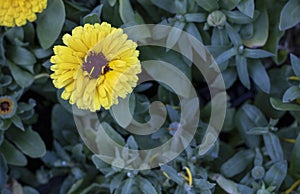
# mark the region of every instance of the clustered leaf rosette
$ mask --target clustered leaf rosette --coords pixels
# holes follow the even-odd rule
[[[127,94],[132,92],[132,88],[136,86],[138,79],[137,74],[141,72],[141,66],[138,57],[140,52],[136,50],[137,45],[134,41],[128,40],[128,36],[124,34],[122,29],[111,27],[112,26],[104,21],[102,24],[97,23],[93,25],[89,24],[77,27],[72,30],[72,35],[66,33],[63,37],[63,42],[66,46],[59,45],[54,47],[54,55],[50,60],[54,65],[51,66],[53,83],[56,88],[63,89],[61,97],[65,100],[69,100],[70,104],[76,104],[78,108],[85,110],[96,111],[103,107],[107,110],[113,105],[118,103],[118,97],[125,98]]]
[[[41,13],[47,6],[47,0],[2,0],[0,4],[0,26],[14,27],[15,26],[22,26],[26,24],[27,20],[31,22],[35,21],[37,18],[37,13]]]

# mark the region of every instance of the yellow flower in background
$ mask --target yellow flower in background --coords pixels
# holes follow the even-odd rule
[[[134,41],[128,40],[128,36],[124,34],[122,29],[112,27],[109,23],[104,22],[100,24],[85,24],[84,27],[78,26],[72,30],[72,35],[66,33],[63,37],[63,42],[66,46],[54,46],[54,55],[50,60],[53,64],[50,69],[54,72],[51,76],[54,86],[59,89],[64,88],[61,98],[65,100],[69,100],[70,104],[76,104],[78,108],[93,111],[100,110],[101,106],[108,110],[114,104],[118,104],[118,97],[125,98],[127,94],[132,92],[132,88],[136,86],[138,79],[137,74],[141,72],[141,66],[138,57],[139,53],[136,49],[137,45]]]
[[[40,13],[46,8],[47,4],[47,0],[1,0],[0,3],[0,26],[14,27],[15,26],[22,26],[26,24],[27,20],[31,22],[35,21],[37,18],[36,13]]]
[[[14,98],[13,98],[9,96],[0,96],[0,118],[5,119],[10,118],[14,116],[17,110],[17,103]]]

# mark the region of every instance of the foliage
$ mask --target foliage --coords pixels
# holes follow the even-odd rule
[[[118,0],[48,0],[47,9],[39,15],[37,20],[22,27],[0,27],[0,97],[7,96],[13,101],[16,111],[6,117],[0,115],[0,193],[70,193],[119,193],[123,194],[138,193],[201,193],[205,194],[214,193],[279,193],[283,192],[300,193],[300,188],[295,185],[300,178],[300,112],[300,90],[299,80],[300,76],[299,25],[300,19],[299,0],[280,1],[276,0]],[[174,160],[157,168],[141,171],[118,168],[104,162],[87,148],[80,137],[75,125],[71,106],[60,98],[60,92],[54,88],[49,77],[51,64],[48,60],[53,53],[52,46],[61,43],[62,35],[70,32],[76,26],[86,23],[95,23],[105,21],[122,28],[142,24],[161,24],[178,28],[187,32],[203,43],[213,56],[222,72],[229,103],[224,124],[218,139],[206,153],[199,152],[201,142],[210,117],[210,96],[204,78],[191,61],[172,50],[153,47],[140,47],[140,60],[157,59],[171,63],[190,79],[197,91],[200,101],[200,121],[195,136],[187,148]],[[155,133],[145,137],[128,133],[115,121],[112,111],[100,110],[97,116],[105,121],[106,130],[117,141],[126,147],[137,149],[144,149],[164,142],[173,136],[180,118],[180,106],[178,98],[172,89],[157,82],[152,81],[139,84],[130,99],[130,108],[138,122],[146,122],[150,119],[148,111],[151,102],[160,101],[166,105],[167,117],[161,128]],[[167,47],[172,49],[178,42],[180,51],[195,49],[192,39],[186,39],[186,44],[181,44],[180,35],[176,29],[166,33],[158,31],[152,35],[160,39],[165,38]],[[128,155],[123,151],[115,154],[115,163],[134,166],[134,161],[128,161]],[[149,38],[150,34],[144,33],[144,39]]]

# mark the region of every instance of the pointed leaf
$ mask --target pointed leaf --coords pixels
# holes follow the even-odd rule
[[[239,3],[241,0],[219,0],[219,3],[221,7],[227,9],[227,10],[231,10],[235,8]]]
[[[255,5],[254,4],[254,0],[241,0],[239,4],[238,3],[237,7],[241,12],[250,17],[253,18],[254,14]]]
[[[25,132],[17,129],[9,129],[6,134],[8,139],[10,139],[22,152],[31,157],[34,158],[42,157],[46,152],[46,148],[44,143],[38,133],[30,129],[26,129]]]
[[[141,177],[142,176],[138,176],[137,178],[138,184],[141,190],[142,191],[146,194],[158,194],[158,193],[155,188],[149,180]]]
[[[300,159],[300,134],[299,132],[297,139],[296,138],[296,143],[294,145],[294,149],[293,147],[290,163],[290,167],[289,171],[295,179],[299,179],[300,177],[300,167],[299,163]]]
[[[242,150],[237,153],[231,158],[224,163],[223,164],[220,169],[222,173],[223,174],[227,177],[232,177],[240,173],[244,170],[245,170],[248,165],[253,161],[254,157],[254,152],[251,150]]]
[[[184,180],[181,176],[179,176],[176,170],[172,167],[167,165],[163,165],[162,167],[161,165],[161,170],[165,172],[170,178],[172,180],[178,184],[179,185],[183,184]]]
[[[19,46],[10,46],[9,49],[8,55],[7,53],[9,59],[15,63],[19,65],[32,65],[36,63],[36,59],[34,55],[31,52],[24,48]]]
[[[238,46],[242,45],[242,41],[240,36],[234,28],[228,23],[226,23],[225,26],[227,33],[232,43],[235,47],[240,47]]]
[[[284,180],[287,174],[287,161],[283,160],[282,160],[280,161],[279,161],[273,165],[271,167],[266,173],[265,177],[264,178],[264,182],[269,186],[275,186],[277,191],[280,187],[280,186]]]
[[[268,134],[264,134],[263,137],[267,153],[270,157],[273,160],[271,161],[276,161],[283,160],[284,158],[282,147],[279,139],[275,134],[271,133],[266,133]]]
[[[0,153],[2,153],[5,157],[6,160],[8,164],[19,166],[25,166],[27,164],[27,160],[25,156],[9,142],[6,140],[4,140],[1,145],[0,148]]]
[[[227,50],[221,54],[216,58],[216,62],[217,64],[221,64],[229,60],[229,59],[237,54],[237,49],[234,47],[230,48],[229,50]]]
[[[251,48],[252,47],[261,47],[265,45],[268,39],[269,35],[269,18],[267,10],[262,10],[264,11],[261,11],[257,19],[255,20],[253,24],[254,32],[252,37],[248,39],[243,40],[244,45]],[[261,28],[261,26],[266,26],[263,28]]]
[[[185,23],[178,21],[176,21],[173,27],[170,31],[167,38],[166,43],[167,48],[169,49],[173,48],[173,47],[177,42],[179,39],[183,29],[185,25]]]
[[[26,71],[21,69],[20,67],[13,63],[9,61],[7,61],[12,74],[14,78],[18,85],[19,85],[24,88],[28,87],[29,86],[33,83],[34,78],[33,75]]]
[[[172,0],[163,0],[165,1],[157,0],[151,0],[152,3],[162,9],[171,13],[175,13],[176,9],[175,8],[174,1]]]
[[[203,13],[189,13],[184,15],[186,21],[189,22],[197,22],[202,23],[200,22],[205,22],[207,18],[207,15]]]
[[[8,169],[6,161],[4,156],[2,156],[4,155],[0,153],[0,190],[2,190],[5,186],[8,178],[7,173]]]
[[[291,102],[292,101],[298,98],[300,98],[300,88],[297,86],[292,86],[287,90],[286,91],[283,96],[283,103]]]
[[[300,22],[300,11],[299,13],[300,7],[300,1],[298,0],[289,0],[285,5],[281,11],[280,18],[279,29],[282,31],[286,30],[292,27],[298,23]]]
[[[16,115],[11,118],[11,119],[14,125],[23,131],[25,131],[25,129],[23,125],[23,123],[20,117]]]
[[[250,89],[250,80],[248,70],[247,63],[247,59],[245,57],[238,55],[236,55],[236,65],[238,76],[243,85],[247,88]]]
[[[300,77],[300,59],[294,55],[292,54],[291,53],[290,58],[292,67],[295,74],[299,79]]]
[[[260,61],[256,60],[255,61],[249,60],[248,62],[249,68],[249,72],[252,79],[257,86],[258,87],[263,91],[266,93],[269,93],[271,88],[270,78],[269,77],[267,73],[265,68]]]
[[[228,21],[235,24],[248,24],[254,21],[253,20],[253,19],[248,16],[244,15],[244,14],[237,10],[233,10],[235,11],[224,11],[224,12],[226,16]]]
[[[119,10],[120,16],[123,22],[126,23],[130,23],[135,22],[135,16],[134,11],[131,5],[129,0],[119,0]]]
[[[132,178],[128,178],[125,182],[124,187],[123,185],[121,194],[129,194],[133,193],[132,186],[134,182]]]
[[[47,49],[47,48],[51,47],[58,37],[62,29],[63,25],[65,21],[65,9],[64,4],[62,0],[51,0],[53,1],[48,1],[47,9],[43,11],[37,21],[37,33],[38,39],[43,49]]]
[[[300,111],[300,105],[296,104],[287,103],[283,103],[280,99],[272,98],[271,97],[270,101],[273,108],[277,110],[284,111]]]
[[[269,57],[273,57],[274,55],[274,54],[264,50],[260,49],[246,49],[248,48],[244,49],[244,56],[248,58],[256,59]]]
[[[218,9],[219,7],[218,1],[216,0],[209,0],[211,1],[203,0],[196,0],[196,3],[201,7],[206,10],[206,11],[211,12]]]

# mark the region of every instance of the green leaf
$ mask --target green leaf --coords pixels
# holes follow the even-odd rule
[[[236,55],[236,65],[238,76],[243,85],[247,88],[250,89],[250,80],[248,70],[247,63],[247,59],[245,57],[238,55]]]
[[[14,125],[23,131],[25,131],[25,129],[22,121],[20,117],[16,115],[11,118],[11,119]]]
[[[155,188],[149,180],[144,178],[140,176],[138,176],[136,180],[138,184],[140,189],[145,193],[143,194],[158,194],[158,193]]]
[[[62,105],[57,104],[53,106],[51,114],[51,126],[54,131],[60,131],[63,129],[72,129],[76,128],[72,114],[71,114],[64,109]]]
[[[230,44],[228,43],[230,43],[226,32],[225,29],[213,28],[213,31],[211,39],[211,44],[216,46],[225,45],[223,46],[228,45]]]
[[[181,1],[174,1],[175,6],[176,10],[176,13],[183,14],[187,12],[187,1],[185,0]]]
[[[237,79],[237,74],[235,69],[233,68],[228,68],[222,72],[222,76],[224,80],[226,88],[227,89],[231,87]]]
[[[248,60],[248,62],[249,72],[252,79],[257,86],[258,87],[263,91],[266,93],[268,93],[270,92],[271,86],[270,79],[267,73],[265,68],[261,62],[262,61],[254,60],[256,61],[250,60]]]
[[[134,183],[134,179],[130,178],[128,178],[125,182],[125,184],[123,185],[121,194],[129,194],[133,193],[132,187]]]
[[[257,153],[255,153],[254,166],[262,166],[263,164],[263,158],[262,153],[261,153],[259,148],[256,148],[255,152]]]
[[[174,0],[163,0],[165,1],[157,0],[151,0],[152,3],[158,7],[165,10],[166,11],[171,13],[175,13],[176,9],[175,7]]]
[[[24,186],[23,189],[23,194],[39,194],[39,192],[35,189],[31,187],[27,186]]]
[[[285,159],[284,158],[283,151],[281,146],[279,138],[274,134],[272,133],[266,133],[268,134],[264,134],[263,137],[267,153],[274,162]]]
[[[180,176],[178,176],[178,174],[176,170],[172,167],[167,165],[163,165],[162,167],[161,165],[161,170],[165,172],[170,178],[172,180],[178,184],[179,185],[183,184],[184,183],[184,179]]]
[[[237,10],[233,11],[224,11],[225,14],[227,18],[227,22],[228,21],[235,24],[248,24],[254,21],[253,20],[253,19],[245,15],[239,11]]]
[[[252,37],[248,39],[244,39],[243,42],[244,45],[251,48],[252,47],[261,47],[265,45],[268,39],[269,35],[269,18],[267,10],[263,9],[265,10],[261,11],[257,19],[254,21],[253,26],[254,31]],[[261,28],[261,26],[264,26],[264,28]]]
[[[203,0],[196,0],[196,3],[201,7],[207,11],[210,12],[212,12],[218,9],[219,7],[218,1],[216,0],[209,0],[211,1]]]
[[[8,169],[6,161],[3,155],[3,154],[0,153],[0,190],[1,190],[5,187],[8,177],[7,175]]]
[[[273,107],[274,108],[277,110],[284,111],[300,111],[300,105],[296,104],[287,103],[283,103],[280,99],[275,98],[271,98],[270,100],[271,104]]]
[[[45,58],[50,57],[53,53],[52,49],[48,49],[46,50],[39,47],[40,48],[37,48],[33,49],[33,52],[36,57],[36,58],[41,59]]]
[[[7,61],[12,74],[14,78],[18,85],[19,85],[24,88],[28,87],[29,86],[33,83],[34,78],[33,75],[26,71],[21,69],[21,68],[12,62],[8,61]]]
[[[4,140],[1,145],[0,148],[0,153],[1,153],[5,156],[5,160],[6,158],[8,164],[19,166],[25,166],[27,164],[27,160],[25,156],[17,149],[10,143],[6,140]]]
[[[253,148],[259,146],[259,138],[256,136],[247,134],[247,132],[251,129],[255,127],[267,126],[269,124],[268,123],[261,111],[256,107],[252,105],[246,104],[237,112],[235,120],[236,124],[237,127],[242,137],[245,141],[245,142],[248,146]]]
[[[289,0],[285,5],[281,11],[280,18],[279,29],[282,31],[286,30],[294,26],[300,22],[300,11],[299,13],[300,7],[300,1],[298,0]]]
[[[269,186],[275,186],[277,190],[279,189],[287,174],[287,163],[285,160],[281,160],[272,165],[270,169],[266,172],[266,174],[264,178],[264,182]]]
[[[253,25],[252,23],[248,24],[247,24],[241,27],[240,34],[242,38],[243,43],[244,43],[244,39],[250,39],[253,35],[254,32]]]
[[[237,7],[241,12],[250,17],[253,18],[254,14],[255,4],[254,5],[254,0],[241,0],[239,4],[238,3]]]
[[[297,137],[296,142],[294,145],[291,156],[290,165],[289,171],[291,174],[295,179],[299,179],[300,177],[300,167],[299,163],[300,159],[300,132]]]
[[[135,22],[135,16],[134,12],[135,13],[131,5],[129,0],[119,0],[119,10],[120,16],[121,18],[124,23],[130,23]]]
[[[48,3],[47,7],[40,15],[40,16],[37,21],[37,33],[38,39],[43,49],[47,49],[52,46],[61,33],[62,28],[65,21],[65,9],[64,4],[62,0],[51,0],[53,1],[48,1]]]
[[[236,55],[237,55],[237,49],[234,47],[230,48],[229,50],[227,50],[221,54],[216,58],[216,62],[217,64],[221,64],[227,61],[232,57]]]
[[[108,124],[109,123],[104,122],[100,124],[102,125],[102,126],[105,131],[110,138],[112,139],[121,146],[124,146],[125,144],[124,138],[117,132]]]
[[[235,8],[239,3],[241,0],[219,0],[219,3],[221,7],[227,9],[227,10],[231,10]]]
[[[290,58],[292,67],[295,74],[299,79],[300,77],[300,59],[294,55],[292,54],[290,54]]]
[[[96,155],[93,155],[92,158],[93,163],[98,170],[104,169],[108,167],[109,165],[102,160]]]
[[[101,13],[103,6],[103,4],[100,5],[93,9],[93,11],[89,14],[84,17],[83,20],[86,25],[86,23],[93,24],[102,22],[100,20]]]
[[[183,29],[185,25],[185,23],[178,21],[176,21],[174,25],[171,29],[169,33],[166,41],[166,45],[167,49],[172,49],[173,47],[178,41],[181,35]]]
[[[199,31],[194,23],[188,23],[185,28],[186,32],[187,32],[193,36],[194,37],[201,42],[203,42],[202,40],[201,33],[200,35]],[[194,40],[192,37],[188,36],[188,38],[191,43],[193,47],[196,47],[192,44]],[[197,48],[196,50],[195,48],[196,52],[200,52]]]
[[[34,158],[42,157],[46,152],[46,148],[44,143],[43,141],[37,132],[33,131],[30,129],[26,129],[25,132],[14,128],[15,129],[10,129],[6,134],[8,139],[14,143],[22,152],[31,157]]]
[[[253,161],[254,157],[254,152],[251,150],[242,150],[237,153],[223,164],[221,167],[220,171],[227,177],[232,177],[240,173],[244,170],[245,170],[248,165]]]
[[[227,179],[220,174],[214,174],[210,175],[210,177],[211,179],[216,181],[221,188],[228,193],[235,194],[241,194],[238,189],[237,186],[237,185],[234,181]]]
[[[239,34],[237,32],[230,24],[226,23],[225,26],[227,33],[230,39],[230,40],[235,47],[240,47],[238,46],[242,45],[242,41]]]
[[[286,55],[287,50],[283,48],[283,49],[279,47],[280,45],[280,41],[283,35],[285,34],[284,31],[280,31],[278,25],[279,27],[280,14],[281,10],[284,5],[285,1],[273,1],[271,2],[270,2],[267,8],[270,15],[269,20],[270,25],[269,26],[269,37],[266,44],[265,43],[264,49],[269,51],[275,54],[274,60],[276,64],[281,64],[286,61],[287,53]]]
[[[9,86],[12,82],[13,81],[12,77],[8,75],[3,75],[5,76],[1,76],[0,81],[0,86],[3,87]]]
[[[115,189],[119,188],[123,180],[126,175],[122,173],[115,175],[110,182],[109,189],[110,189],[110,193],[114,193]]]
[[[131,136],[127,139],[127,143],[126,143],[129,149],[136,150],[138,150],[138,145],[134,137],[132,136]]]
[[[116,4],[117,0],[108,0],[109,5],[112,7]]]
[[[207,15],[203,13],[188,13],[184,15],[186,21],[189,22],[197,22],[202,23],[200,22],[205,22],[207,18]]]
[[[274,56],[274,54],[264,50],[260,49],[250,49],[246,48],[245,50],[244,48],[244,53],[243,53],[245,57],[255,59],[270,57]]]
[[[247,134],[256,135],[260,135],[265,134],[269,132],[269,128],[267,127],[253,127],[255,128],[251,128],[251,129],[247,131]]]
[[[283,96],[283,103],[286,103],[291,102],[296,99],[299,98],[300,98],[300,88],[297,86],[292,86],[287,90],[286,91]]]
[[[19,46],[9,46],[7,49],[10,51],[7,54],[8,58],[16,64],[24,66],[28,65],[32,65],[32,66],[36,63],[36,59],[34,55],[31,52],[24,48]]]

